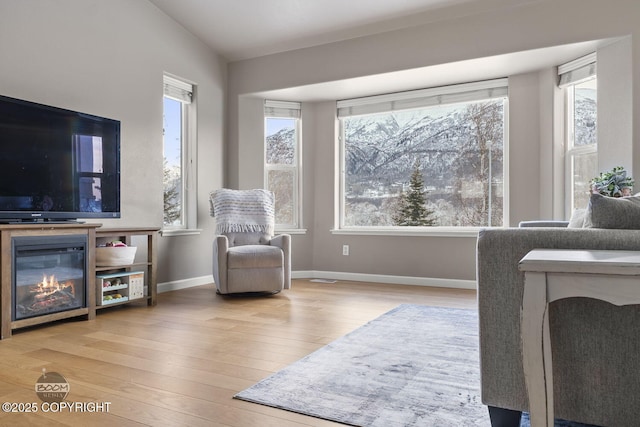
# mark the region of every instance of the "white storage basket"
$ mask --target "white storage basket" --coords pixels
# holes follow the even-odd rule
[[[128,246],[115,246],[111,247],[96,247],[96,266],[119,266],[132,264],[134,261],[137,248]]]

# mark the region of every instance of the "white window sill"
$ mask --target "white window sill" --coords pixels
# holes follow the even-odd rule
[[[445,237],[471,237],[476,238],[480,229],[488,227],[392,227],[353,227],[331,230],[331,234],[342,235],[369,235],[373,236],[377,235],[382,236],[422,236]]]
[[[161,236],[166,237],[176,236],[191,235],[197,235],[201,234],[202,230],[200,229],[164,229],[160,231]]]
[[[303,229],[295,228],[297,229],[276,228],[275,233],[278,234],[306,234],[307,230],[308,229]]]

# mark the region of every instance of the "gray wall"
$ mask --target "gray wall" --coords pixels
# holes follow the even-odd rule
[[[226,64],[193,36],[147,1],[131,0],[22,0],[0,2],[0,94],[121,120],[122,129],[122,216],[120,220],[97,221],[109,226],[161,226],[163,206],[162,189],[162,72],[169,72],[196,83],[198,99],[198,197],[198,226],[204,230],[201,235],[160,238],[159,282],[167,282],[211,275],[211,236],[213,232],[213,221],[208,214],[208,192],[223,185],[223,132],[226,77]]]
[[[603,84],[598,100],[608,111],[600,116],[599,148],[603,155],[602,164],[622,163],[631,170],[640,171],[640,166],[638,122],[634,122],[631,112],[640,106],[640,94],[630,71],[640,69],[640,3],[634,0],[599,1],[591,0],[546,1],[449,20],[403,30],[229,63],[227,184],[232,187],[262,186],[262,165],[246,156],[262,155],[262,117],[257,111],[260,93],[346,79],[567,44],[630,36],[599,51],[599,84]],[[311,110],[303,122],[304,166],[304,223],[308,235],[292,237],[295,251],[304,246],[305,250],[294,261],[294,270],[305,270],[471,280],[475,279],[475,237],[358,236],[333,233],[335,193],[335,102],[316,102],[303,104],[303,110]],[[565,167],[558,160],[558,142],[563,132],[553,125],[562,114],[557,91],[552,87],[556,77],[554,69],[547,68],[509,77],[509,224],[513,226],[522,220],[564,217],[564,190],[556,187]],[[341,255],[342,244],[351,245],[351,254],[348,258]],[[623,72],[613,77],[611,72],[619,67]],[[307,252],[310,241],[314,251]],[[314,129],[306,131],[310,121]]]
[[[627,37],[622,40],[599,49],[597,54],[598,58],[597,68],[598,80],[598,120],[597,139],[606,143],[605,150],[598,150],[598,166],[601,171],[609,170],[616,166],[627,165],[628,160],[633,157],[632,140],[632,125],[633,121],[632,94],[629,84],[633,79],[631,59],[632,45],[631,37]],[[607,95],[600,97],[600,92]]]
[[[208,191],[224,186],[242,188],[262,185],[262,135],[261,100],[254,95],[263,91],[290,88],[590,40],[629,36],[622,44],[612,45],[600,59],[612,65],[599,70],[599,81],[608,80],[613,97],[599,100],[604,109],[600,137],[612,141],[612,152],[600,143],[606,164],[619,163],[618,156],[631,156],[631,170],[640,171],[638,120],[631,111],[640,111],[640,86],[626,83],[639,77],[631,71],[640,69],[640,2],[633,0],[579,0],[547,1],[476,15],[228,64],[146,0],[25,0],[0,2],[0,94],[11,96],[122,120],[122,220],[103,221],[108,226],[162,226],[162,73],[168,71],[198,84],[198,227],[203,230],[200,235],[160,238],[159,282],[187,281],[211,275],[211,237],[215,223],[208,213]],[[294,235],[293,269],[472,280],[475,276],[475,237],[449,237],[348,236],[332,234],[334,205],[335,117],[334,102],[316,102],[303,105],[303,139],[304,235]],[[552,186],[551,175],[560,173],[552,155],[559,132],[551,127],[558,103],[548,82],[553,80],[553,70],[511,76],[510,126],[511,225],[520,220],[562,216],[560,191]],[[617,81],[604,79],[620,66],[625,71]],[[351,256],[341,256],[341,245],[351,244]]]

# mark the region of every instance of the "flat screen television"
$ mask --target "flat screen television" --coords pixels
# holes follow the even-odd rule
[[[120,218],[120,121],[8,97],[0,95],[0,222],[20,222],[75,221],[82,218]]]

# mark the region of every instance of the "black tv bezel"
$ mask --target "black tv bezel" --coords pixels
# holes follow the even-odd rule
[[[116,150],[117,202],[117,211],[111,212],[87,212],[65,211],[46,211],[32,210],[28,211],[0,210],[0,223],[36,223],[47,222],[51,223],[80,222],[79,219],[117,219],[121,218],[121,124],[120,120],[113,119],[63,108],[53,106],[7,96],[0,95],[0,102],[4,102],[11,103],[39,110],[45,110],[60,114],[74,115],[82,118],[101,122],[110,123],[116,126]]]

